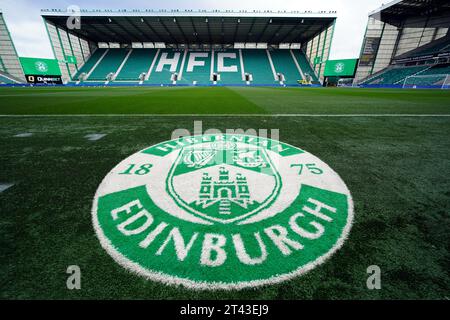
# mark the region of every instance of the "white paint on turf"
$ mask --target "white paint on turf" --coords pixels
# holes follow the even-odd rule
[[[115,261],[127,269],[148,279],[174,285],[182,285],[189,288],[199,290],[215,290],[220,289],[233,290],[272,284],[281,282],[303,274],[307,272],[326,261],[329,258],[343,245],[348,235],[352,225],[354,212],[353,201],[349,191],[347,187],[337,173],[317,158],[305,152],[299,155],[286,156],[287,167],[294,160],[312,161],[323,166],[322,169],[325,173],[322,179],[320,176],[315,179],[311,176],[304,176],[306,183],[319,187],[326,186],[331,191],[335,190],[340,191],[347,197],[347,214],[342,231],[328,251],[303,265],[299,265],[298,268],[286,273],[280,272],[268,277],[261,277],[261,279],[252,279],[236,281],[224,281],[225,279],[202,280],[198,279],[194,280],[189,277],[173,274],[169,274],[161,270],[146,267],[124,255],[121,251],[104,232],[104,227],[102,227],[98,218],[98,208],[100,195],[104,195],[106,190],[116,190],[116,188],[110,188],[110,185],[114,185],[117,180],[111,178],[119,172],[119,166],[112,170],[100,185],[96,193],[92,209],[92,220],[94,228],[102,246],[112,257]],[[131,162],[140,164],[142,162],[136,160],[145,160],[141,155],[142,151],[128,158],[121,162],[123,164]],[[164,165],[167,160],[173,161],[170,154],[161,158],[161,164]],[[154,163],[151,175],[158,173],[158,165]],[[261,216],[257,217],[254,222],[258,222],[257,220],[270,216],[265,213]],[[131,181],[127,178],[123,181],[122,188]],[[292,188],[293,190],[287,190],[288,193],[298,192],[298,188]],[[200,228],[209,228],[209,225],[204,225]],[[330,179],[330,184],[325,183],[326,179]],[[146,181],[151,182],[155,180],[150,178]],[[296,148],[290,145],[285,144],[285,146]],[[263,252],[263,256],[268,255]],[[271,157],[277,156],[270,154]],[[215,266],[216,269],[221,266]],[[134,159],[137,155],[138,159]],[[300,182],[304,180],[299,179]]]
[[[34,134],[29,132],[23,132],[25,133],[20,133],[13,136],[19,138],[31,137]]]
[[[264,117],[268,118],[273,117],[336,117],[340,118],[353,117],[416,117],[420,118],[425,117],[450,117],[450,114],[304,114],[293,113],[289,114],[80,114],[42,115],[0,115],[0,117],[8,118],[35,117],[107,117]]]
[[[85,136],[86,139],[90,141],[96,141],[101,139],[107,135],[105,134],[89,134]]]
[[[0,193],[1,193],[6,190],[12,187],[13,186],[15,185],[12,183],[0,183]]]

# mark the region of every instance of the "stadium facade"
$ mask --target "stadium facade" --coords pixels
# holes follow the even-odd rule
[[[59,63],[64,82],[79,84],[88,83],[144,84],[155,85],[175,84],[180,85],[275,85],[320,84],[323,80],[323,74],[330,51],[336,18],[336,11],[319,12],[303,11],[290,12],[254,11],[158,10],[72,10],[46,9],[41,11],[55,55]]]
[[[355,83],[365,86],[420,87],[448,87],[450,70],[450,2],[446,0],[395,0],[370,13],[366,32],[360,56]]]
[[[11,36],[5,22],[2,12],[0,10],[0,84],[13,84],[17,83],[24,82],[25,79],[23,70],[17,54],[17,52],[11,38]]]

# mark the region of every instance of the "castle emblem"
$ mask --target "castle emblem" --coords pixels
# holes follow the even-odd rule
[[[230,177],[230,172],[223,167],[220,167],[218,180],[213,180],[211,176],[207,173],[204,173],[202,178],[201,185],[199,192],[199,197],[195,204],[201,205],[203,209],[217,203],[219,204],[219,214],[227,215],[231,213],[231,203],[236,204],[245,209],[254,202],[251,199],[248,185],[246,177],[239,173],[237,173],[233,181]]]

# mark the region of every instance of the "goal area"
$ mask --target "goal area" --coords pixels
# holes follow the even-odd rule
[[[404,79],[403,88],[429,88],[446,89],[450,89],[450,74],[435,74],[431,75],[420,75],[410,76]]]

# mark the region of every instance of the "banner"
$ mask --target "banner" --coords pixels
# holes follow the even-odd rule
[[[27,74],[26,74],[26,79],[28,83],[35,84],[63,84],[61,76],[58,75],[54,76],[31,75]]]
[[[329,76],[342,77],[353,77],[355,73],[358,60],[359,59],[346,59],[344,60],[328,60],[325,67],[324,76],[329,77]]]
[[[57,60],[53,59],[29,58],[20,57],[20,61],[24,71],[25,75],[35,75],[48,76],[46,75],[55,76],[60,76],[61,72]]]
[[[75,56],[65,56],[65,63],[71,64],[75,64],[75,65],[77,64],[77,60]]]
[[[363,66],[371,66],[374,64],[380,43],[381,39],[380,37],[367,37],[365,40],[362,54],[360,58],[360,65]]]

